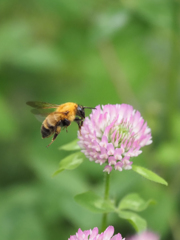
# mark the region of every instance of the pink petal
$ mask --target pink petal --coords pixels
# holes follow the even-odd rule
[[[105,167],[103,171],[104,172],[108,172],[108,174],[112,171],[112,167],[109,165],[105,166]]]
[[[114,227],[112,226],[110,226],[104,231],[104,235],[103,240],[110,240],[110,239],[112,236],[114,232]]]
[[[91,231],[90,232],[90,236],[89,240],[94,240],[95,238],[98,234],[98,228],[96,227]]]
[[[114,156],[110,156],[109,158],[108,156],[108,161],[109,165],[115,165],[116,163],[116,158],[115,160]]]
[[[110,239],[113,240],[122,240],[122,237],[120,233],[119,233],[115,235]]]
[[[107,154],[109,155],[113,155],[114,153],[114,147],[112,143],[108,143],[107,146]]]

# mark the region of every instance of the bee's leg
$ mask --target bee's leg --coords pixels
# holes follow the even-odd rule
[[[81,120],[81,128],[83,125],[83,120]]]
[[[68,133],[67,128],[71,123],[71,121],[69,121],[69,120],[65,118],[64,120],[61,120],[61,127],[62,125],[65,129],[66,127],[66,133],[67,131]]]
[[[49,147],[54,141],[57,137],[61,131],[61,127],[60,126],[56,126],[55,131],[55,133],[53,137],[51,142],[49,142],[51,143],[46,146]]]
[[[81,127],[81,119],[77,117],[73,120],[78,124],[79,131]]]
[[[83,124],[83,119],[81,117],[81,119],[77,117],[73,120],[76,122],[77,122],[80,134],[81,136],[81,128]]]
[[[83,125],[83,121],[82,118],[79,124],[79,130],[81,136],[81,128]]]

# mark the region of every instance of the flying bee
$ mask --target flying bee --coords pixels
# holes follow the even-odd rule
[[[54,135],[51,142],[50,143],[47,147],[51,145],[57,137],[59,133],[60,133],[62,128],[66,128],[66,132],[67,131],[67,127],[71,124],[72,121],[75,121],[78,125],[79,131],[80,131],[83,124],[83,121],[85,117],[85,109],[94,109],[96,108],[88,107],[84,107],[75,103],[71,102],[68,102],[60,105],[47,103],[45,102],[32,101],[28,101],[26,104],[34,108],[32,111],[36,116],[41,116],[45,117],[45,119],[42,124],[41,128],[41,132],[42,138],[46,138],[49,137],[54,134]],[[53,109],[54,107],[55,111],[51,112],[51,111],[46,109]]]

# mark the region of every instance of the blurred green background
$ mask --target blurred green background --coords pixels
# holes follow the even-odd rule
[[[1,151],[0,166],[0,239],[5,240],[29,240],[33,239],[44,240],[66,239],[80,228],[84,230],[100,226],[101,220],[101,215],[94,214],[76,204],[73,199],[74,195],[85,191],[92,190],[99,194],[103,194],[103,166],[87,161],[73,171],[65,171],[52,179],[52,174],[58,167],[59,161],[70,153],[59,151],[58,147],[77,138],[77,126],[74,122],[69,128],[68,134],[64,130],[50,148],[45,148],[51,139],[41,139],[40,130],[41,123],[36,120],[25,103],[30,100],[44,101],[59,104],[70,101],[91,107],[101,104],[129,103],[139,110],[152,130],[153,144],[144,148],[142,155],[132,160],[137,164],[151,169],[168,181],[169,187],[162,186],[144,179],[131,171],[113,172],[111,180],[111,197],[118,201],[126,194],[132,192],[137,192],[145,199],[153,198],[157,201],[156,205],[151,206],[140,215],[147,220],[149,229],[159,234],[162,240],[179,240],[180,232],[180,192],[179,188],[180,176],[180,115],[179,111],[180,103],[180,76],[179,72],[180,56],[179,52],[180,33],[179,29],[180,21],[180,10],[179,1],[171,0],[71,0],[0,0],[0,147]],[[135,232],[129,223],[112,214],[108,219],[108,224],[114,225],[116,232],[121,232],[124,237]],[[86,115],[90,114],[90,110],[86,110]]]

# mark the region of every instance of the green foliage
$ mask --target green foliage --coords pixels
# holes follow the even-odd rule
[[[139,211],[137,212],[145,210],[149,205],[150,204],[154,203],[154,201],[152,200],[144,201],[137,193],[134,193],[130,194],[124,197],[120,202],[118,208],[118,210],[126,210],[126,209],[134,211]]]
[[[64,145],[59,148],[61,150],[69,151],[80,150],[80,148],[78,144],[77,145],[78,139],[75,139],[75,140],[69,143]]]
[[[147,224],[145,220],[146,219],[144,219],[135,213],[128,211],[119,211],[119,217],[127,220],[131,223],[137,232],[141,232],[146,230],[147,226]]]
[[[89,191],[84,193],[76,195],[74,198],[76,202],[84,207],[85,207],[91,211],[97,213],[107,213],[115,211],[115,209],[114,205],[111,201],[107,200],[105,200],[94,193]]]
[[[84,158],[85,158],[84,154],[82,152],[79,152],[72,154],[68,156],[60,161],[59,168],[53,175],[54,176],[61,172],[65,170],[72,170],[76,168],[82,163]]]
[[[77,203],[91,211],[95,213],[110,213],[114,212],[118,214],[119,217],[127,220],[130,222],[137,232],[140,232],[146,230],[147,224],[145,220],[137,214],[133,212],[137,212],[145,210],[149,205],[150,204],[155,202],[152,200],[145,201],[136,193],[130,194],[124,197],[120,202],[118,207],[116,208],[113,201],[107,200],[105,200],[101,197],[90,191],[84,193],[76,195],[74,198]]]
[[[155,202],[152,200],[144,201],[137,193],[133,193],[124,197],[120,202],[118,207],[118,211],[119,217],[127,220],[130,222],[137,232],[141,232],[146,230],[147,226],[147,224],[146,220],[139,216],[138,214],[134,213],[135,212],[137,212],[145,210],[149,205],[150,204]],[[135,211],[133,212],[131,211]],[[126,211],[127,210],[129,211]]]
[[[104,1],[90,0],[86,1],[78,0],[50,0],[24,1],[0,0],[0,148],[1,152],[0,171],[0,238],[4,240],[16,239],[21,240],[41,239],[46,240],[56,240],[58,235],[62,239],[68,239],[70,235],[75,233],[79,227],[85,230],[98,226],[101,219],[101,214],[92,213],[74,202],[72,198],[80,192],[85,192],[90,189],[101,194],[103,174],[102,167],[88,160],[81,164],[84,158],[83,154],[76,152],[69,156],[64,150],[78,150],[76,142],[70,142],[77,137],[77,126],[74,122],[68,128],[68,134],[63,130],[56,140],[49,148],[45,148],[51,139],[41,139],[40,130],[40,124],[33,116],[25,103],[32,100],[43,101],[58,104],[71,101],[88,106],[95,106],[99,104],[108,104],[125,103],[132,104],[143,116],[152,130],[153,144],[144,148],[142,154],[132,161],[141,166],[141,172],[150,178],[163,184],[168,185],[165,181],[148,172],[144,168],[154,171],[169,182],[168,188],[139,177],[134,171],[113,172],[113,176],[111,180],[111,196],[118,201],[131,192],[138,192],[147,199],[155,198],[157,205],[148,208],[141,213],[143,218],[147,220],[148,228],[158,233],[162,240],[179,239],[180,234],[179,225],[180,221],[179,160],[180,127],[179,106],[179,2],[164,0],[142,0]],[[134,209],[141,209],[150,203],[136,196],[127,203],[120,202],[121,207],[129,204],[132,209],[121,209],[120,217],[131,221],[137,230],[144,229],[146,224],[136,213]],[[116,225],[116,232],[124,232],[124,237],[133,233],[126,220],[118,224],[115,214],[111,214],[111,223]],[[62,159],[59,169],[62,173],[53,178],[51,173],[56,171],[58,163]],[[86,110],[86,116],[90,114],[91,110]],[[74,171],[63,171],[63,169],[74,169]],[[59,152],[58,147],[62,146]]]
[[[150,180],[158,183],[163,184],[167,186],[168,184],[164,179],[158,176],[158,175],[147,169],[139,166],[133,165],[132,168],[132,170],[136,172],[146,178]]]

